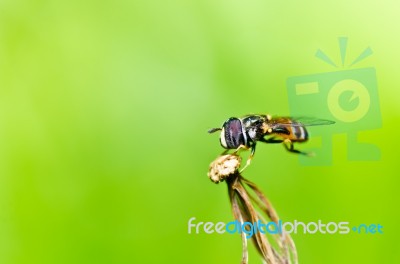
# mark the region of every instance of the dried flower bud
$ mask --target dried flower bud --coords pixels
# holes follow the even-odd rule
[[[214,183],[218,183],[229,177],[230,175],[235,174],[240,166],[241,162],[241,157],[237,155],[232,154],[228,154],[226,155],[220,156],[211,163],[209,169],[208,176]]]

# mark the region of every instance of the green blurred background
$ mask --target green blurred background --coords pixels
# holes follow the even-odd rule
[[[284,221],[348,221],[355,224],[380,224],[385,227],[383,235],[293,235],[301,263],[393,263],[400,258],[398,231],[399,213],[398,144],[400,80],[398,69],[400,57],[399,14],[400,4],[395,1],[272,1],[261,0],[239,1],[29,1],[1,0],[0,5],[0,263],[240,263],[241,244],[239,235],[187,234],[187,221],[194,216],[199,221],[232,221],[232,217],[225,184],[214,185],[206,177],[209,163],[222,151],[216,135],[207,135],[207,129],[220,125],[226,118],[251,113],[267,113],[287,115],[289,111],[286,79],[291,76],[333,71],[333,67],[313,57],[319,47],[335,60],[339,60],[337,36],[349,36],[348,56],[356,56],[369,45],[375,53],[356,67],[376,67],[383,128],[359,133],[362,140],[376,144],[381,150],[380,161],[348,161],[346,157],[346,134],[334,135],[333,165],[324,167],[300,166],[297,156],[286,153],[282,146],[259,146],[254,162],[244,175],[263,188]],[[262,263],[253,248],[249,263]]]

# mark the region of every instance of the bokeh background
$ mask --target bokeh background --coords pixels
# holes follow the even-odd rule
[[[263,189],[284,221],[346,221],[356,224],[382,224],[384,235],[312,235],[293,235],[301,263],[393,263],[400,258],[398,231],[399,213],[398,143],[400,80],[398,66],[400,58],[399,3],[395,1],[224,1],[220,0],[190,1],[35,1],[1,0],[0,5],[0,263],[240,263],[241,244],[239,235],[188,234],[187,221],[194,216],[199,221],[232,221],[232,217],[225,184],[214,185],[206,176],[209,163],[222,151],[216,135],[207,135],[207,129],[221,125],[227,117],[253,113],[289,114],[286,84],[287,77],[333,71],[333,67],[313,57],[319,47],[337,61],[341,60],[336,38],[343,36],[349,37],[348,55],[354,57],[369,45],[375,53],[356,66],[376,68],[383,128],[360,133],[361,140],[378,145],[382,158],[377,161],[349,161],[346,157],[346,134],[334,134],[333,166],[302,166],[297,157],[286,152],[282,146],[259,146],[253,164],[244,174]],[[262,263],[253,248],[250,253],[250,263]]]

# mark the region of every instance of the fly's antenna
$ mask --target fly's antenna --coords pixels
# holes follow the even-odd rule
[[[212,128],[208,130],[208,133],[214,133],[214,132],[222,130],[222,128]]]

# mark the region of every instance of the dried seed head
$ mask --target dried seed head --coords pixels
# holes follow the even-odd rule
[[[229,177],[230,175],[235,174],[240,166],[241,160],[240,156],[235,155],[231,154],[227,154],[219,157],[213,161],[210,165],[209,169],[208,176],[214,183],[218,183]]]

